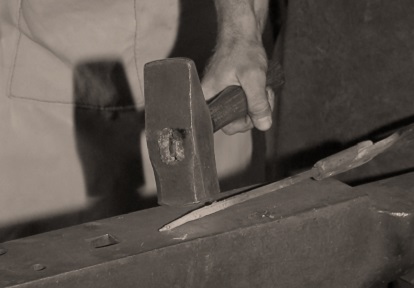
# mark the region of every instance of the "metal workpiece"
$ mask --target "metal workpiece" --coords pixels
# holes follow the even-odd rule
[[[164,206],[3,243],[2,247],[9,252],[0,257],[0,287],[197,287],[351,287],[355,288],[381,287],[403,275],[414,265],[414,172],[382,181],[353,188],[333,179],[319,181],[309,180],[274,192],[186,224],[171,231],[159,232],[159,228],[189,211],[190,207],[172,207]],[[46,269],[33,271],[34,264],[42,264]],[[222,193],[219,197],[227,197],[240,191]],[[105,245],[94,245],[90,243],[102,243]]]
[[[311,178],[319,181],[361,166],[372,160],[379,155],[392,149],[397,150],[405,145],[410,144],[414,138],[414,123],[399,129],[389,136],[381,140],[374,143],[370,140],[361,142],[351,147],[324,158],[315,163],[312,168],[297,174],[261,187],[255,190],[229,197],[221,201],[217,201],[195,210],[163,226],[159,231],[167,231],[190,222],[233,206],[267,194],[275,191],[298,183]]]

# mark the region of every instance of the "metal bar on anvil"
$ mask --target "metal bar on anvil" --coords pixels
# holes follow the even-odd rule
[[[168,232],[157,232],[160,227],[187,212],[190,208],[159,207],[104,220],[71,227],[0,244],[4,253],[0,257],[0,287],[335,287],[372,287],[395,279],[408,268],[414,266],[414,172],[379,182],[353,188],[331,179],[318,182],[310,180],[243,203],[196,221],[191,222]]]

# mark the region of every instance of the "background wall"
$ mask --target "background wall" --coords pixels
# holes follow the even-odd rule
[[[288,5],[283,54],[283,64],[286,76],[286,82],[279,103],[277,118],[276,154],[270,164],[274,170],[272,177],[281,178],[310,166],[321,158],[357,143],[361,140],[374,139],[382,133],[414,121],[414,105],[413,101],[414,79],[414,2],[409,0],[386,1],[376,0],[349,1],[345,0],[333,1],[311,1],[289,0]],[[414,167],[414,154],[411,147],[406,147],[382,156],[364,168],[357,169],[341,177],[349,183],[357,184],[410,170]]]

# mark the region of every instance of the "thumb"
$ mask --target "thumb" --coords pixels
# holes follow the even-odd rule
[[[266,89],[266,75],[264,71],[255,71],[246,75],[245,79],[240,79],[243,88],[247,96],[248,110],[249,115],[253,122],[254,126],[258,129],[263,131],[267,130],[271,127],[272,123],[272,118],[271,105],[269,101],[268,94],[269,93]]]

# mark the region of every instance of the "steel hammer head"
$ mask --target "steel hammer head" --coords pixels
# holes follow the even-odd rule
[[[174,58],[151,62],[145,65],[144,72],[145,94],[145,117],[146,135],[150,158],[154,171],[157,186],[158,200],[159,204],[166,205],[179,206],[210,201],[213,195],[219,193],[219,187],[215,163],[213,133],[212,123],[209,110],[204,98],[198,75],[192,60],[181,58]]]

